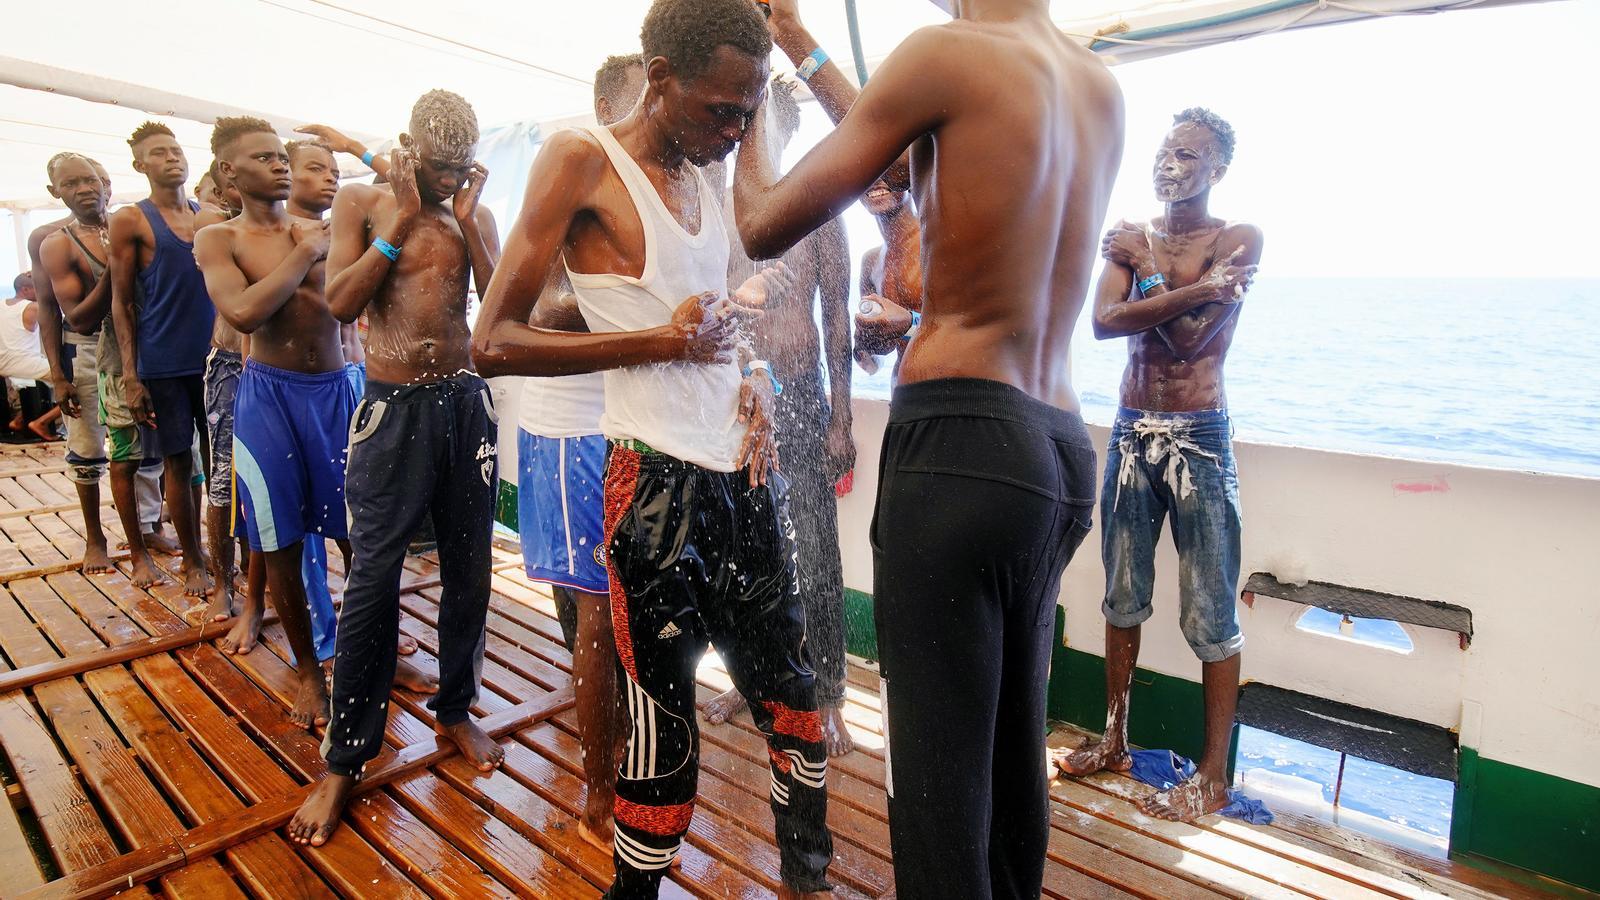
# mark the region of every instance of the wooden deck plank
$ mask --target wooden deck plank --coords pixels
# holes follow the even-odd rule
[[[120,740],[108,727],[104,730],[121,764],[111,766],[96,793],[132,846],[139,849],[172,840],[184,832],[184,825],[121,746],[125,739],[189,819],[195,823],[243,806],[220,778],[210,770],[124,668],[116,667],[87,673],[83,679],[122,735]],[[325,891],[297,889],[308,873],[284,846],[253,842],[230,849],[229,860],[256,892],[271,891],[274,896],[327,897]],[[65,602],[43,582],[32,581],[11,585],[57,645],[68,652],[88,650],[103,644]],[[190,877],[183,873],[194,870],[213,877],[224,872],[217,862],[203,860],[161,880],[165,891],[173,890],[170,884]],[[231,892],[216,880],[190,896],[243,896],[227,877]],[[77,760],[87,779],[91,770],[83,758]],[[313,876],[308,882],[321,885]]]
[[[1191,824],[1150,818],[1139,812],[1132,802],[1099,791],[1071,779],[1058,779],[1051,784],[1052,797],[1079,811],[1126,825],[1175,847],[1207,857],[1295,891],[1314,896],[1362,897],[1381,896],[1378,892],[1223,836]]]
[[[116,731],[90,698],[91,692],[98,699],[128,673],[119,670],[91,673],[82,685],[72,678],[38,684],[34,693],[80,775],[124,841],[135,847],[159,842],[183,830],[183,824],[125,746]],[[72,617],[72,612],[42,581],[30,580],[9,585],[11,593],[0,599],[0,640],[12,660],[33,662],[56,657],[57,652],[27,619],[23,606],[39,620],[41,607],[54,607]],[[243,897],[230,876],[215,862],[205,862],[174,873],[162,880],[163,891],[177,897]]]
[[[1369,852],[1355,852],[1298,835],[1282,826],[1283,817],[1272,826],[1255,826],[1217,816],[1210,816],[1195,822],[1196,826],[1381,892],[1399,897],[1444,897],[1478,900],[1508,895],[1506,891],[1488,892],[1453,881],[1439,874],[1401,863],[1390,862],[1387,855],[1401,852],[1343,829],[1327,829],[1333,834],[1354,841]],[[1109,795],[1132,801],[1152,790],[1126,776],[1102,773],[1079,781]],[[1062,726],[1049,739],[1050,746],[1074,746],[1088,737],[1087,732]]]
[[[423,883],[429,896],[504,896],[507,892],[439,837],[396,806],[380,825],[348,815],[356,830],[340,829],[325,847],[301,849],[327,877],[334,867],[371,874],[359,894],[379,892],[398,897],[415,896],[415,887],[406,879],[381,869],[385,858],[396,869],[407,869]],[[284,707],[272,701],[227,657],[211,645],[193,646],[177,655],[180,661],[212,694],[305,783],[324,773],[318,739],[288,721]],[[183,620],[157,599],[122,582],[120,592],[111,595],[145,630],[182,629]],[[214,729],[224,729],[224,723],[208,716],[192,723],[199,744],[223,769],[230,767],[225,754],[239,746],[234,740],[214,738]],[[258,802],[274,792],[293,789],[296,779],[280,772],[281,779],[259,787]],[[165,705],[175,715],[197,705],[163,693]]]
[[[471,801],[429,773],[419,774],[395,783],[394,792],[400,803],[437,831],[449,834],[458,847],[498,879],[529,896],[552,897],[597,897],[601,891],[560,861],[552,857],[489,811]]]
[[[107,827],[44,724],[43,718],[22,692],[12,692],[0,704],[0,738],[61,872],[80,870],[117,856],[120,852]],[[75,681],[41,684],[35,693],[43,692],[40,702],[52,719],[61,716],[60,735],[69,752],[76,748],[86,754],[95,754],[97,745],[109,755],[113,744],[121,756],[121,741],[94,728],[83,708],[92,706]],[[8,590],[0,591],[0,643],[13,663],[29,661],[50,648]],[[104,770],[91,766],[85,777],[99,778]]]
[[[310,785],[278,798],[214,819],[194,828],[169,845],[137,851],[48,884],[23,896],[33,899],[106,896],[126,883],[147,881],[183,864],[191,856],[208,856],[273,831],[287,822],[310,793]],[[456,753],[454,745],[442,737],[406,747],[381,766],[367,771],[352,795],[370,792]],[[489,734],[498,735],[521,729],[572,702],[570,693],[565,692],[494,715],[480,723]]]
[[[9,860],[12,864],[0,866],[0,896],[9,896],[43,883],[46,878],[27,836],[19,815],[21,804],[5,803],[0,805],[0,860]],[[0,694],[0,735],[10,735],[6,716],[15,714],[14,701],[26,699],[22,694]],[[0,653],[0,672],[10,671],[11,666]],[[6,753],[4,742],[0,741],[0,754]]]
[[[735,868],[769,889],[776,889],[778,874],[778,853],[773,845],[758,841],[754,834],[771,834],[770,822],[753,830],[726,825],[722,816],[712,809],[697,815],[681,855],[687,859],[697,849],[727,865]],[[485,691],[480,699],[480,711],[490,711],[508,703],[515,694],[501,686],[518,678],[487,659],[485,665]],[[418,653],[425,656],[435,642],[428,628],[414,621],[410,631],[420,638],[424,648]],[[581,774],[577,748],[541,748],[563,755],[567,766]],[[427,714],[416,699],[397,691],[401,705],[422,716]],[[518,735],[518,740],[527,742],[539,728]],[[851,887],[842,887],[842,898]]]
[[[769,835],[772,827],[770,806],[763,793],[757,796],[717,776],[715,771],[701,768],[697,820],[710,815],[716,817],[705,829],[709,832],[721,827],[721,820],[731,820],[740,829],[754,835]],[[885,861],[836,836],[834,861],[829,877],[872,896],[880,896],[892,886],[892,871]],[[485,685],[505,698],[522,696],[538,691],[539,687],[499,664],[487,653],[483,668]],[[757,856],[743,854],[726,860],[733,864],[755,864],[759,858],[770,856],[771,868],[761,874],[776,876],[776,846],[761,844],[756,847]],[[437,648],[437,639],[430,625],[419,621],[410,629],[423,647],[431,651]],[[562,732],[562,753],[572,763],[581,767],[581,751],[573,734]],[[497,698],[486,691],[478,700],[485,712],[511,700]],[[749,776],[753,783],[765,787],[770,779],[764,766],[760,772]],[[712,848],[725,851],[726,847],[711,839]],[[500,640],[497,648],[505,653],[509,645]]]

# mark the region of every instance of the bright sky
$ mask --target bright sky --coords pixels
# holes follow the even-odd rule
[[[1150,192],[1149,165],[1175,111],[1207,105],[1234,124],[1239,142],[1231,172],[1212,194],[1213,214],[1256,222],[1267,234],[1263,276],[1592,276],[1600,228],[1582,213],[1600,149],[1600,117],[1594,114],[1600,59],[1592,43],[1600,31],[1600,0],[1565,1],[1364,22],[1280,34],[1114,67],[1128,105],[1124,163],[1110,207],[1110,218],[1146,218],[1160,212]],[[871,219],[857,206],[847,215],[854,256],[880,242]],[[806,147],[829,127],[820,111],[808,104],[806,127],[794,144]]]

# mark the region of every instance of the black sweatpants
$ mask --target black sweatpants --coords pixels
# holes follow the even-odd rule
[[[1094,494],[1094,451],[1081,419],[1002,383],[978,379],[939,379],[896,387],[883,446],[877,507],[871,531],[875,564],[875,616],[885,692],[890,826],[897,892],[902,900],[933,898],[1038,898],[1049,831],[1044,714],[1053,621],[1061,573],[1090,528]]]
[[[698,748],[695,671],[709,642],[715,645],[769,747],[770,797],[784,883],[802,891],[824,890],[833,846],[826,822],[826,756],[811,669],[805,651],[805,617],[798,593],[794,535],[786,512],[781,475],[762,488],[749,488],[747,472],[717,473],[664,455],[613,446],[608,462],[605,489],[605,519],[613,626],[633,726],[615,788],[615,879],[608,898],[653,898],[690,825],[697,790]]]
[[[422,521],[431,513],[439,542],[441,589],[439,617],[439,692],[427,702],[442,725],[466,721],[479,688],[486,616],[490,590],[491,541],[497,482],[497,419],[486,383],[475,375],[461,375],[443,381],[413,385],[395,385],[369,380],[353,417],[346,475],[346,493],[353,557],[338,623],[330,722],[321,749],[332,773],[355,776],[382,748],[390,692],[396,668],[399,615],[398,591],[406,550]]]

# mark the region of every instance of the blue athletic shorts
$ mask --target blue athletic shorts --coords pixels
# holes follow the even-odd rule
[[[348,537],[344,488],[348,430],[356,399],[344,368],[317,374],[298,373],[275,368],[247,359],[235,396],[234,461],[238,502],[251,548],[268,553],[294,544],[310,533],[337,539]]]
[[[607,443],[601,434],[570,438],[544,438],[518,429],[518,525],[526,572],[530,579],[589,593],[608,594],[609,588],[603,533],[603,501]]]

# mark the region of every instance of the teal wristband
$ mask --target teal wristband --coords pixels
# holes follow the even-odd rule
[[[1145,295],[1151,288],[1164,284],[1166,280],[1162,273],[1158,272],[1150,276],[1139,281],[1137,286],[1141,296]]]
[[[801,63],[797,69],[796,75],[801,81],[806,82],[825,64],[830,60],[829,56],[822,48],[818,47],[812,51]]]
[[[367,149],[361,156],[361,161],[371,169],[375,158],[373,152]]]
[[[922,321],[922,317],[919,311],[911,311],[912,325],[902,338],[909,343],[915,336],[919,332]]]
[[[376,248],[385,256],[392,261],[397,261],[400,252],[400,248],[391,244],[382,237],[377,237],[372,241],[372,246]]]
[[[763,362],[761,368],[755,368],[749,365],[744,367],[742,373],[745,377],[749,377],[757,371],[765,372],[773,388],[774,397],[783,394],[783,387],[771,370],[771,366]]]

